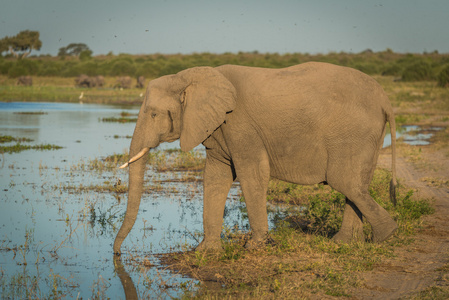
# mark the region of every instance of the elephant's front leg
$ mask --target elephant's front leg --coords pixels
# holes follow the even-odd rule
[[[203,224],[204,232],[204,239],[198,246],[196,250],[200,251],[208,249],[221,249],[221,244],[220,237],[222,228],[224,208],[230,188],[235,178],[235,176],[231,165],[221,161],[208,152],[206,160],[206,164],[204,174]]]
[[[249,221],[252,233],[251,240],[246,244],[246,248],[254,248],[267,241],[268,233],[268,222],[266,202],[266,196],[268,184],[270,176],[270,167],[268,157],[265,153],[256,156],[255,153],[248,153],[249,156],[240,161],[238,168],[236,163],[236,171],[241,185],[247,208]]]

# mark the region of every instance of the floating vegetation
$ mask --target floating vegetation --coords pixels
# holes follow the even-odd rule
[[[137,114],[133,114],[125,111],[122,111],[120,114],[120,116],[124,118],[132,116],[137,116]]]
[[[130,135],[121,136],[119,135],[114,135],[113,138],[116,139],[123,138],[130,139],[133,137]]]
[[[39,111],[37,112],[14,112],[14,114],[23,115],[45,115],[49,114],[46,112]]]
[[[108,193],[123,194],[128,192],[128,184],[113,184],[109,182],[104,182],[103,184],[91,185],[85,185],[81,184],[77,186],[73,185],[60,186],[58,185],[53,186],[53,190],[61,190],[69,192],[71,194],[78,194],[84,192],[88,192],[90,191],[98,193]],[[143,188],[143,192],[147,194],[153,192],[157,192],[178,193],[179,191],[174,187],[165,187],[159,183],[161,182],[156,181],[157,185],[145,185]]]
[[[111,117],[107,118],[102,118],[101,121],[104,122],[110,122],[127,123],[133,123],[137,122],[137,118],[120,117],[118,118],[114,117]]]
[[[110,182],[106,182],[102,185],[85,185],[81,184],[77,186],[69,185],[61,187],[59,186],[54,186],[54,190],[61,189],[67,191],[71,193],[79,193],[88,191],[92,191],[100,193],[113,193],[120,194],[128,192],[128,187],[127,185],[117,184],[111,184]]]
[[[30,142],[34,141],[32,139],[24,138],[15,138],[11,136],[0,135],[0,143],[18,142]]]
[[[50,144],[30,145],[25,145],[20,143],[25,142],[30,142],[34,141],[32,139],[24,138],[17,138],[10,136],[0,135],[0,143],[9,143],[16,142],[16,144],[14,145],[4,146],[0,146],[0,152],[3,153],[16,153],[27,150],[55,150],[63,148],[63,147],[55,145]]]
[[[55,150],[62,149],[63,147],[55,145],[50,144],[30,145],[25,145],[18,143],[18,144],[10,146],[0,146],[0,152],[9,153],[9,154],[14,153],[16,153],[27,150],[38,150],[42,151],[47,150]]]

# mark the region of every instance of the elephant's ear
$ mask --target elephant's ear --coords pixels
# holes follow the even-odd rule
[[[201,143],[217,129],[226,120],[226,114],[234,109],[236,104],[236,91],[233,85],[218,71],[210,67],[195,67],[176,74],[190,83],[184,91],[181,99],[183,111],[182,124],[182,128],[180,138],[180,143],[182,151],[189,151]]]

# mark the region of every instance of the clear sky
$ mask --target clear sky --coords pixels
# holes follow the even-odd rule
[[[296,0],[135,0],[0,0],[0,37],[15,35],[24,29],[40,31],[43,46],[40,52],[35,51],[31,54],[57,54],[59,48],[72,43],[86,43],[95,54],[119,53],[142,54],[163,53],[167,54],[180,53],[207,52],[216,53],[250,51],[286,53],[300,52],[313,54],[344,51],[357,53],[367,49],[382,51],[388,48],[401,53],[417,53],[437,51],[449,54],[449,0]]]

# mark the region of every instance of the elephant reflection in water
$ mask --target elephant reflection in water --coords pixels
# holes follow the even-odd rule
[[[130,276],[126,271],[122,262],[120,258],[120,256],[114,255],[113,259],[115,271],[119,278],[123,287],[125,293],[125,297],[127,300],[134,299],[138,299],[137,291],[132,280]]]
[[[179,139],[182,151],[189,151],[201,143],[206,147],[206,164],[204,174],[203,224],[204,238],[196,250],[221,249],[220,237],[226,199],[232,183],[238,178],[245,198],[252,235],[246,247],[257,247],[268,240],[268,228],[266,194],[270,177],[303,185],[326,183],[347,197],[341,229],[334,237],[335,241],[348,242],[354,239],[363,240],[362,215],[372,225],[374,242],[384,241],[394,233],[398,226],[385,209],[375,202],[368,191],[386,131],[386,123],[390,124],[392,139],[392,170],[391,195],[393,200],[396,183],[395,164],[395,122],[392,108],[385,92],[374,79],[354,69],[323,63],[307,63],[282,69],[267,69],[228,65],[217,67],[196,67],[153,80],[148,85],[138,117],[129,152],[131,158],[123,167],[129,166],[129,191],[126,215],[113,246],[113,252],[120,255],[122,243],[135,223],[140,204],[145,167],[148,157],[147,152],[163,142],[171,142]]]

